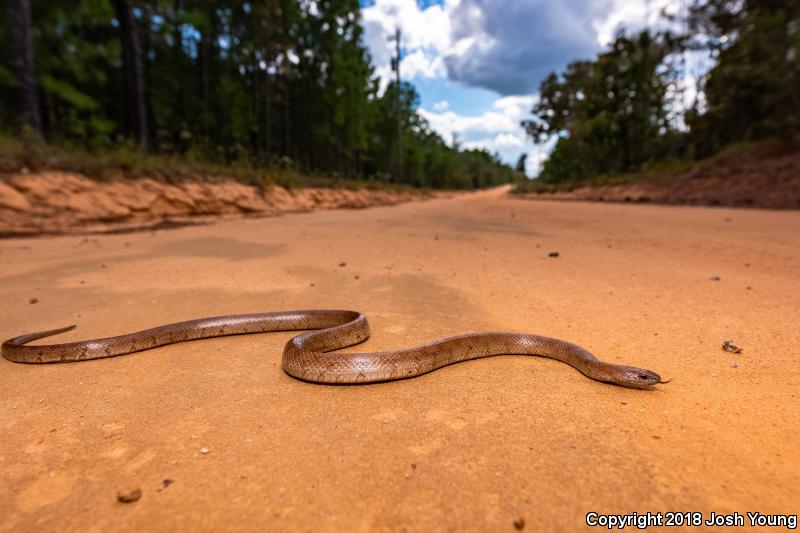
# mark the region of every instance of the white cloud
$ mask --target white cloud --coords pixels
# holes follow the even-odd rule
[[[450,18],[447,10],[448,6],[431,5],[425,9],[421,9],[415,0],[377,0],[373,6],[362,9],[362,19],[366,27],[370,26],[373,32],[379,29],[387,41],[387,50],[389,47],[388,38],[393,37],[398,24],[402,31],[403,44],[413,49],[420,48],[432,48],[438,50],[446,50],[450,44]]]
[[[461,115],[438,104],[447,103],[442,101],[434,105],[434,111],[420,109],[419,114],[429,122],[431,128],[442,136],[448,143],[452,142],[455,134],[461,141],[462,148],[473,149],[485,149],[493,153],[498,153],[504,161],[513,164],[523,152],[528,154],[528,174],[536,174],[542,161],[546,156],[542,148],[533,144],[519,123],[528,115],[535,100],[535,96],[509,96],[496,99],[491,109],[474,116]]]
[[[610,43],[614,38],[618,30],[622,28],[635,31],[647,28],[658,30],[667,28],[670,24],[661,14],[677,15],[684,7],[684,0],[647,0],[635,2],[628,0],[614,0],[606,18],[595,21],[593,26],[597,34],[597,43],[604,46]]]
[[[447,75],[443,57],[450,45],[451,21],[448,11],[454,3],[446,2],[444,7],[434,4],[422,10],[415,0],[377,0],[373,6],[362,9],[361,13],[364,30],[364,41],[370,52],[376,72],[381,80],[382,90],[393,76],[390,63],[395,51],[393,39],[397,28],[401,28],[404,56],[401,65],[401,73],[405,79],[445,77]]]
[[[553,71],[562,69],[569,61],[593,56],[598,47],[593,23],[607,14],[607,9],[612,0],[463,0],[451,12],[454,44],[444,56],[450,79],[492,90],[503,95],[533,93],[543,78]]]
[[[501,98],[494,102],[494,106],[501,110],[508,116],[517,122],[519,122],[530,115],[531,110],[538,97],[531,95],[529,96],[508,96]]]
[[[404,79],[427,78],[439,78],[447,76],[444,62],[441,56],[435,56],[427,54],[421,49],[419,49],[404,57],[401,63],[401,74]]]
[[[403,47],[407,54],[401,66],[409,79],[443,76],[474,86],[487,88],[505,95],[535,92],[540,81],[550,72],[563,69],[570,60],[590,58],[612,39],[620,26],[635,30],[647,27],[662,29],[668,25],[660,13],[678,14],[683,7],[685,0],[502,0],[445,0],[444,5],[433,4],[422,10],[416,0],[376,0],[374,4],[363,9],[364,41],[371,53],[376,71],[385,85],[391,77],[390,60],[394,53],[394,45],[390,40],[399,26],[403,33]]]
[[[520,149],[524,147],[525,141],[518,136],[508,133],[501,133],[492,138],[481,139],[474,141],[468,141],[464,143],[464,147],[469,148],[481,148],[486,149],[492,152],[498,151],[502,149],[509,149],[513,148]]]
[[[451,138],[454,133],[461,134],[478,133],[498,133],[511,131],[520,127],[509,116],[493,111],[487,111],[480,115],[474,116],[464,116],[449,110],[440,113],[432,112],[420,108],[419,114],[429,122],[432,128],[446,138]]]
[[[389,65],[395,51],[392,39],[398,26],[403,32],[403,56],[401,71],[404,80],[444,78],[467,85],[489,89],[501,96],[487,109],[479,109],[475,115],[463,115],[452,111],[446,99],[418,111],[448,143],[456,133],[465,147],[483,148],[499,152],[503,160],[513,164],[522,152],[528,153],[528,175],[536,175],[555,142],[535,146],[527,137],[519,122],[528,117],[537,97],[535,92],[542,79],[552,71],[562,71],[571,60],[591,58],[611,41],[621,26],[632,32],[645,28],[663,29],[667,23],[660,17],[662,11],[677,14],[685,0],[478,0],[445,0],[443,4],[421,8],[415,0],[375,0],[374,5],[362,9],[363,39],[369,50],[383,90],[394,75]],[[460,91],[459,83],[451,83],[451,91]]]

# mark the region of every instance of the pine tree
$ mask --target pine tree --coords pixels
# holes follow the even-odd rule
[[[31,25],[31,10],[29,0],[8,0],[7,5],[8,49],[9,61],[16,79],[16,93],[24,124],[31,128],[37,135],[41,133],[41,124],[34,72],[34,55]]]

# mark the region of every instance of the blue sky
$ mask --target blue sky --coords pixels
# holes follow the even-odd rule
[[[394,75],[389,66],[394,47],[388,40],[398,26],[402,29],[404,46],[401,70],[404,80],[412,82],[420,94],[420,114],[450,143],[456,134],[462,146],[485,148],[499,153],[504,161],[513,164],[522,153],[528,153],[528,175],[535,175],[549,147],[537,147],[527,139],[519,122],[529,116],[540,81],[552,71],[561,71],[571,60],[591,58],[609,41],[620,26],[634,30],[659,24],[659,13],[664,9],[675,12],[683,6],[684,0],[362,0],[362,23],[364,27],[364,41],[371,54],[377,73],[385,83]]]

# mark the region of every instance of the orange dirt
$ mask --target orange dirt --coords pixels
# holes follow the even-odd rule
[[[534,195],[528,194],[521,196],[545,199],[568,200],[676,204],[789,209],[800,209],[800,154],[792,154],[779,157],[767,158],[742,157],[718,164],[698,167],[688,172],[675,176],[662,176],[623,185],[605,186],[583,186],[567,191]]]
[[[534,357],[504,356],[457,364],[411,380],[362,386],[324,386],[297,381],[280,371],[282,348],[292,332],[213,339],[174,345],[124,357],[62,365],[24,365],[0,361],[0,531],[513,531],[524,522],[525,531],[577,531],[587,514],[666,511],[797,513],[800,500],[800,379],[798,353],[800,342],[800,212],[547,202],[509,199],[499,190],[358,211],[338,210],[123,235],[69,236],[0,240],[0,262],[4,307],[0,338],[77,322],[78,329],[51,340],[63,341],[119,334],[183,319],[231,313],[311,308],[352,308],[368,315],[374,336],[358,349],[374,351],[412,345],[467,331],[527,331],[572,340],[611,362],[643,366],[674,380],[651,391],[629,390],[591,381],[563,363]],[[728,339],[743,349],[738,355],[721,349]]]
[[[315,188],[289,190],[275,185],[262,189],[232,180],[212,179],[204,180],[184,180],[173,183],[148,178],[96,180],[72,172],[46,171],[33,174],[17,173],[0,178],[0,236],[71,232],[97,232],[141,229],[156,226],[190,224],[216,219],[221,215],[270,215],[319,209],[356,208],[393,204],[427,197],[423,192],[386,190]]]

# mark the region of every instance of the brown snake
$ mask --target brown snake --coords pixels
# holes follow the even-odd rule
[[[222,316],[179,322],[129,334],[106,338],[50,345],[25,345],[31,341],[72,330],[75,326],[21,335],[2,343],[2,354],[7,360],[23,363],[47,363],[89,360],[127,354],[179,342],[219,336],[293,330],[314,330],[297,335],[288,342],[283,352],[283,370],[290,375],[305,381],[336,384],[377,382],[415,377],[453,363],[495,355],[533,355],[547,357],[567,363],[591,379],[631,388],[646,388],[663,382],[659,375],[649,370],[601,362],[585,349],[565,341],[531,334],[509,333],[472,333],[445,338],[412,348],[385,352],[363,353],[325,353],[362,343],[370,336],[367,318],[359,312],[339,310],[308,310]]]

